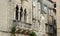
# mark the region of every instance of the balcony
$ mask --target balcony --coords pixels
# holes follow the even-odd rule
[[[53,26],[51,25],[47,25],[46,23],[46,33],[53,33]]]
[[[49,29],[45,31],[47,32],[45,33],[53,33],[53,29]]]
[[[53,28],[50,27],[48,30],[49,33],[53,33]]]
[[[23,22],[15,20],[12,22],[14,23],[13,26],[16,26],[16,32],[18,33],[25,34],[29,34],[32,30],[31,26],[33,26],[29,23]]]

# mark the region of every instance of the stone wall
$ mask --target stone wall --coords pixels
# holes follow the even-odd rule
[[[60,36],[60,0],[57,0],[57,12],[56,16],[57,20],[57,36]]]

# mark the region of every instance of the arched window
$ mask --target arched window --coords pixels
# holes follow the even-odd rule
[[[21,21],[23,9],[21,6],[20,11],[20,21]]]
[[[27,12],[25,8],[24,10],[24,21],[26,21],[27,16]]]
[[[16,6],[16,20],[18,20],[18,12],[19,8],[17,4]]]

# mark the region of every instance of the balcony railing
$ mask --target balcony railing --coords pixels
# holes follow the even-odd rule
[[[18,21],[14,20],[14,22],[13,22],[15,26],[20,28],[23,29],[31,29],[31,24],[29,23]]]
[[[46,32],[49,33],[53,33],[53,29],[47,29]]]
[[[37,27],[34,27],[38,25],[33,26],[32,24],[24,22],[14,20],[14,26],[21,28],[19,29],[27,30],[31,30],[38,31]]]
[[[46,25],[46,33],[53,33],[53,26],[51,25]]]
[[[20,21],[14,20],[13,23],[14,23],[13,26],[16,26],[16,31],[17,33],[26,34],[28,35],[32,30],[31,25],[32,27],[32,24]]]

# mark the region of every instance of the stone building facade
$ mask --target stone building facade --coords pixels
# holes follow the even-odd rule
[[[0,13],[1,15],[0,15],[0,18],[1,20],[0,20],[0,24],[1,26],[0,26],[0,36],[11,36],[11,33],[10,33],[11,29],[13,26],[16,26],[16,28],[18,30],[18,28],[21,29],[20,33],[22,33],[22,34],[16,34],[17,36],[28,36],[26,34],[28,34],[28,32],[30,32],[30,31],[35,31],[38,36],[38,32],[39,32],[39,23],[38,23],[38,20],[40,22],[40,17],[36,17],[41,14],[35,15],[37,13],[37,10],[35,8],[37,8],[37,6],[35,8],[33,8],[34,5],[33,4],[37,5],[37,1],[35,1],[36,2],[36,4],[35,3],[34,4],[32,0],[29,1],[29,0],[6,0],[4,1],[4,0],[1,0],[0,3],[1,6],[0,6]],[[32,11],[35,11],[35,12],[33,12],[33,13],[36,13],[32,16]],[[35,16],[34,18],[33,16]],[[33,10],[32,9],[33,9]],[[33,17],[33,18],[32,18]],[[38,18],[38,19],[37,19]]]
[[[44,22],[45,28],[45,36],[57,36],[57,31],[56,18],[56,8],[55,10],[56,6],[56,2],[54,2],[51,0],[42,0],[42,15],[43,15],[45,19],[45,24]]]
[[[0,3],[0,36],[11,36],[11,33],[10,32],[12,27],[15,26],[16,26],[16,32],[18,29],[20,34],[16,34],[16,36],[30,36],[28,34],[33,31],[35,32],[37,36],[53,36],[52,33],[53,35],[53,26],[52,28],[53,24],[53,22],[52,24],[53,19],[55,19],[55,13],[54,12],[56,11],[53,11],[54,5],[53,7],[54,3],[52,3],[47,0],[1,0]],[[52,25],[50,29],[50,26],[46,26],[48,25]],[[49,34],[50,32],[51,34],[51,35]]]
[[[60,12],[60,3],[59,5],[60,1],[60,0],[57,0],[57,9],[56,7],[57,11],[56,17],[57,19],[57,36],[60,36],[60,14],[59,16]]]

